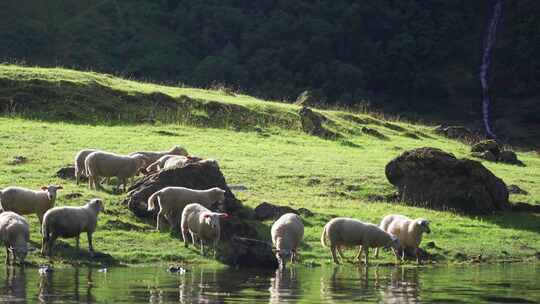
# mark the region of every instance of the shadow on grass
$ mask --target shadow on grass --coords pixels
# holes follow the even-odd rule
[[[503,228],[507,228],[519,230],[523,230],[538,233],[540,234],[540,214],[531,213],[523,212],[499,212],[490,215],[478,216],[474,217],[470,216],[467,216],[474,219],[480,219],[497,225]]]
[[[53,249],[53,256],[49,260],[53,262],[55,261],[59,261],[70,264],[79,265],[98,265],[119,266],[121,265],[119,261],[109,254],[94,250],[94,257],[91,257],[89,251],[81,247],[78,251],[76,247],[61,241],[57,241]]]

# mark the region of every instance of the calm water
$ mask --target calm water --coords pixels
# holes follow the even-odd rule
[[[227,269],[189,268],[186,274],[170,274],[163,268],[113,268],[104,273],[92,268],[59,269],[41,276],[36,268],[1,268],[0,283],[0,302],[27,303],[43,302],[48,303],[212,303],[218,302],[267,303],[297,302],[302,303],[343,303],[352,301],[394,303],[438,302],[443,303],[535,303],[540,302],[540,264],[511,264],[456,267],[420,268],[370,267],[368,271],[350,266],[309,268],[299,267],[279,273]]]

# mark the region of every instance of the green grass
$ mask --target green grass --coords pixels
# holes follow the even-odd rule
[[[431,220],[433,233],[425,237],[425,242],[434,241],[440,249],[429,250],[438,255],[441,262],[458,262],[457,253],[473,256],[482,255],[484,260],[491,261],[532,259],[540,249],[540,217],[536,214],[506,213],[477,217],[471,217],[385,202],[382,197],[394,191],[383,173],[387,162],[405,150],[425,146],[437,147],[461,157],[468,157],[468,145],[437,136],[428,127],[396,121],[388,122],[362,114],[356,114],[343,111],[321,111],[331,119],[326,126],[343,135],[341,140],[326,140],[301,133],[295,106],[261,101],[248,96],[233,97],[222,92],[170,87],[123,80],[106,75],[59,69],[26,68],[1,65],[0,70],[0,83],[9,82],[13,87],[0,86],[0,100],[6,101],[18,94],[32,94],[33,105],[41,94],[35,91],[36,83],[61,97],[87,92],[80,102],[76,117],[82,116],[94,104],[116,103],[124,91],[137,97],[137,107],[149,105],[148,93],[159,92],[175,97],[185,95],[190,98],[187,107],[182,98],[173,99],[185,109],[216,120],[208,127],[189,116],[176,116],[177,120],[156,116],[153,125],[119,117],[100,120],[100,112],[94,112],[93,118],[85,120],[56,116],[64,110],[53,108],[62,102],[43,97],[51,103],[21,112],[5,112],[0,122],[0,188],[15,185],[37,189],[46,183],[62,184],[65,188],[58,197],[57,205],[81,205],[93,197],[104,198],[107,210],[100,218],[93,246],[102,254],[96,263],[146,264],[176,262],[197,263],[216,263],[191,249],[184,249],[178,238],[154,231],[154,226],[135,217],[121,203],[124,196],[101,191],[89,191],[86,186],[58,179],[54,174],[59,168],[71,163],[78,150],[91,147],[123,153],[139,150],[165,150],[177,144],[187,147],[190,153],[218,160],[228,183],[246,185],[249,191],[235,193],[246,206],[253,208],[263,201],[309,209],[316,213],[315,217],[305,218],[306,232],[300,255],[305,263],[330,263],[329,251],[320,246],[321,227],[333,216],[348,216],[376,223],[386,214],[399,213],[414,217],[424,217]],[[537,204],[540,200],[540,158],[533,152],[519,152],[519,157],[527,167],[482,162],[508,184],[516,184],[529,191],[530,195],[511,195],[511,200]],[[60,241],[54,261],[62,264],[89,263],[86,253],[86,236],[81,236],[82,255],[74,251],[74,240]],[[206,108],[197,106],[210,100],[223,104],[238,104],[245,113],[232,113],[226,118],[214,115]],[[27,215],[32,228],[31,237],[33,246],[40,249],[40,237],[36,216]],[[382,140],[363,134],[360,130],[364,126],[376,129],[388,138]],[[122,113],[136,107],[128,102],[115,104],[115,112]],[[270,220],[258,228],[263,239],[269,239]],[[47,262],[35,250],[28,259],[35,264]],[[26,156],[29,162],[14,165],[9,162],[18,155]],[[388,252],[373,263],[387,263],[393,260]],[[66,194],[81,193],[82,197],[67,199]],[[256,121],[246,117],[238,122],[246,113],[257,117]],[[419,139],[410,138],[410,133],[418,134]],[[112,99],[96,100],[105,95]],[[47,107],[48,113],[37,112]],[[65,81],[74,85],[59,84]],[[373,201],[374,195],[382,198]]]

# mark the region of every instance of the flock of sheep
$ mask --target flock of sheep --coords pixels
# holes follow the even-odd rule
[[[27,254],[27,243],[29,239],[29,225],[21,215],[36,213],[39,221],[42,237],[41,254],[51,256],[54,243],[57,238],[76,238],[77,250],[79,246],[79,235],[86,231],[90,255],[93,256],[92,235],[97,226],[98,214],[104,210],[103,200],[93,199],[82,207],[54,207],[57,193],[61,186],[49,185],[38,191],[17,187],[9,187],[0,191],[0,204],[2,208],[0,215],[0,240],[6,247],[6,263],[10,263],[10,254],[16,260],[23,262]],[[194,246],[200,245],[201,254],[205,254],[205,243],[212,245],[215,257],[221,229],[220,220],[229,217],[226,213],[213,212],[208,208],[215,203],[222,204],[225,199],[225,191],[217,187],[205,190],[198,190],[181,187],[166,187],[149,196],[147,208],[151,212],[159,206],[156,229],[162,232],[167,223],[173,231],[180,231],[186,248],[190,237]],[[404,259],[406,249],[412,249],[420,263],[419,246],[424,232],[430,233],[429,222],[424,219],[411,219],[402,215],[389,215],[384,217],[379,226],[350,218],[334,218],[324,226],[321,237],[323,247],[330,247],[331,254],[335,263],[339,263],[338,257],[344,258],[341,248],[358,246],[359,250],[356,258],[360,261],[363,252],[368,265],[369,248],[376,248],[376,257],[380,247],[392,247],[397,260],[401,249],[401,259]],[[153,172],[193,162],[207,162],[214,166],[219,166],[215,160],[206,160],[188,155],[186,149],[176,145],[168,151],[158,152],[141,151],[123,155],[92,149],[80,150],[75,157],[75,174],[77,185],[83,176],[88,177],[89,188],[99,189],[102,182],[107,182],[112,176],[118,179],[117,190],[122,184],[125,190],[129,180],[141,173]],[[272,241],[280,268],[285,268],[287,260],[294,261],[297,256],[297,251],[304,234],[304,226],[300,217],[292,212],[283,215],[272,225],[271,232]]]

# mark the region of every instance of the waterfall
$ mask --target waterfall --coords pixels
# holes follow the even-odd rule
[[[484,126],[487,134],[491,137],[495,138],[496,137],[491,128],[489,122],[489,109],[490,101],[488,79],[488,73],[491,60],[491,52],[496,39],[496,33],[501,14],[502,6],[502,0],[496,0],[493,9],[493,13],[489,22],[484,41],[482,59],[480,70],[480,80],[482,88],[482,109]]]

